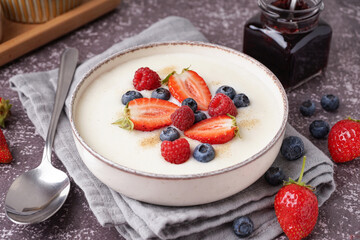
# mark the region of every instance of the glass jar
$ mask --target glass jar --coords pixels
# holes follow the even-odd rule
[[[289,90],[298,86],[304,82],[324,72],[326,68],[328,59],[332,32],[331,26],[323,20],[319,18],[320,12],[324,9],[324,4],[322,0],[297,0],[296,6],[294,10],[289,10],[291,0],[258,0],[258,5],[262,11],[247,21],[244,28],[244,33],[243,52],[251,56],[259,61],[269,68],[279,79],[285,88]]]

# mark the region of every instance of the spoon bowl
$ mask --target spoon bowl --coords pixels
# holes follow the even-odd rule
[[[70,87],[75,70],[78,58],[78,50],[71,48],[65,50],[61,57],[61,61],[53,111],[50,121],[49,128],[47,133],[43,155],[41,163],[38,167],[19,176],[12,184],[9,189],[5,199],[5,211],[8,218],[15,223],[20,224],[29,224],[38,223],[47,219],[57,212],[64,203],[68,195],[70,188],[70,182],[68,176],[60,170],[54,167],[51,163],[51,153],[59,117],[63,107],[66,96]]]
[[[11,186],[11,191],[9,191],[6,197],[6,215],[14,222],[20,224],[29,224],[41,222],[52,216],[54,213],[58,211],[65,201],[68,195],[70,188],[70,183],[69,179],[65,173],[55,168],[48,168],[44,169],[41,164],[40,166],[19,176],[13,183]]]

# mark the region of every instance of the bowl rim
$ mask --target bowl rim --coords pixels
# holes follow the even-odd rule
[[[95,65],[82,75],[74,90],[71,94],[71,99],[69,111],[69,116],[71,128],[74,136],[86,151],[103,163],[111,167],[129,174],[150,178],[168,180],[178,180],[195,179],[208,177],[221,174],[235,170],[252,162],[258,159],[271,149],[272,147],[284,133],[287,122],[289,109],[287,95],[282,85],[276,76],[264,65],[255,59],[243,53],[231,48],[211,43],[191,41],[164,41],[166,42],[161,42],[139,45],[119,51],[109,56]],[[188,174],[161,174],[142,171],[131,168],[112,161],[104,157],[91,148],[83,139],[80,135],[75,126],[73,114],[75,101],[78,93],[81,87],[91,74],[109,62],[124,55],[150,48],[168,46],[181,46],[182,46],[214,48],[241,57],[262,69],[270,78],[278,89],[281,95],[284,111],[280,127],[275,135],[267,145],[258,152],[241,162],[227,167],[202,173]],[[83,162],[85,161],[81,158]]]

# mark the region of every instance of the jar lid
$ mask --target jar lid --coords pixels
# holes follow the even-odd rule
[[[297,0],[294,11],[290,9],[291,0],[258,0],[258,4],[261,9],[268,15],[274,18],[278,18],[279,20],[288,21],[300,21],[311,17],[319,13],[324,8],[324,4],[322,0]]]

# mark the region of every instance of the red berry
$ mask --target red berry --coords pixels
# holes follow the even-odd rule
[[[199,122],[195,124],[190,128],[184,132],[184,135],[192,139],[197,140],[203,143],[216,144],[222,144],[232,140],[235,135],[237,135],[238,129],[235,119],[236,118],[225,115],[220,115],[222,116],[213,117]]]
[[[147,67],[142,67],[144,68],[139,68],[135,73],[133,81],[133,84],[136,90],[140,91],[143,90],[153,90],[161,86],[161,80],[158,74],[154,71]]]
[[[224,94],[220,93],[219,93],[214,96],[214,97],[210,102],[208,109],[208,111],[209,115],[213,117],[223,115],[229,114],[235,117],[237,114],[237,109],[233,102],[229,97]]]
[[[184,131],[188,129],[194,124],[195,118],[194,113],[190,107],[186,105],[184,105],[175,111],[171,116],[171,120],[174,126],[178,128],[180,130]]]
[[[180,107],[175,104],[165,100],[154,98],[139,98],[130,101],[124,110],[124,116],[116,121],[114,124],[122,128],[129,130],[151,131],[157,129],[170,125],[172,123],[170,117],[175,110]]]
[[[174,73],[169,77],[168,84],[169,90],[171,93],[171,95],[181,103],[187,98],[193,98],[197,103],[198,109],[206,111],[208,108],[209,103],[211,99],[211,94],[209,89],[206,83],[203,78],[194,71],[186,69],[184,69],[180,74]]]
[[[302,170],[298,181],[296,182],[290,178],[284,187],[282,187],[276,195],[274,205],[276,215],[279,223],[284,232],[290,240],[299,240],[304,238],[309,235],[316,224],[318,215],[318,201],[310,186],[305,185],[305,183],[301,182],[304,170],[306,157],[304,157]]]
[[[181,138],[174,141],[163,141],[161,145],[161,154],[164,158],[167,161],[171,163],[177,164],[181,164],[187,161],[190,157],[191,153],[190,146],[188,142],[185,138]]]
[[[1,129],[0,130],[0,163],[9,163],[11,162],[13,158],[6,142],[5,136],[4,135]]]
[[[349,119],[345,119],[338,122],[332,127],[328,136],[328,148],[331,156],[334,162],[346,162],[354,159],[360,156],[360,121],[356,120]]]

